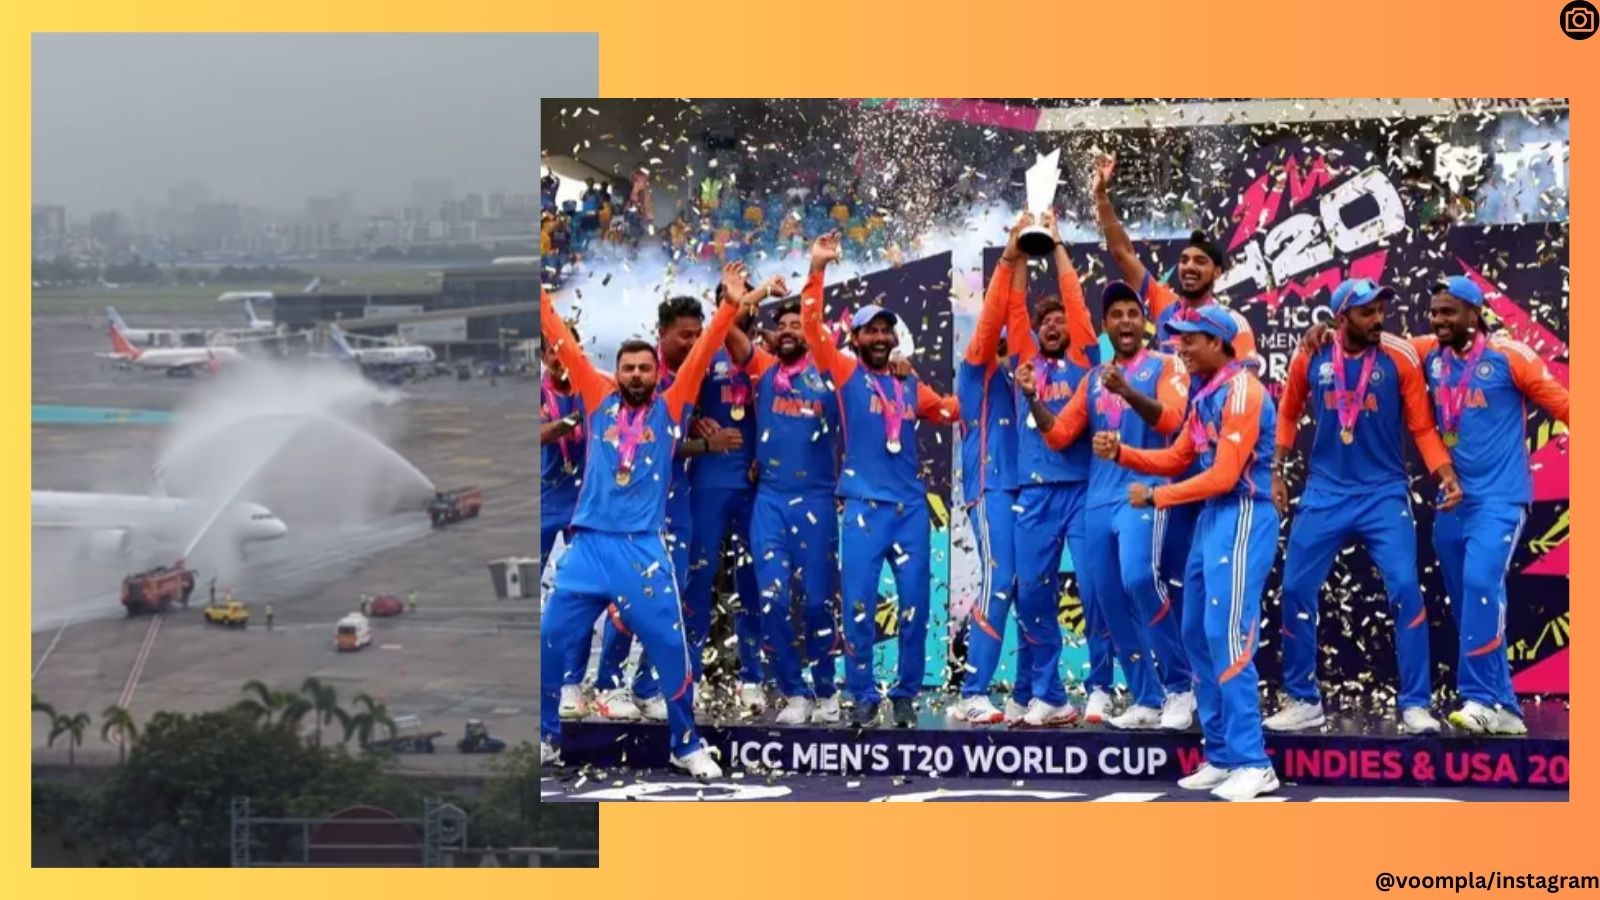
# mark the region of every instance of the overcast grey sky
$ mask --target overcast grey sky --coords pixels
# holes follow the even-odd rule
[[[598,88],[597,35],[292,35],[36,35],[33,42],[33,202],[65,205],[75,221],[103,208],[130,211],[139,199],[163,203],[168,188],[192,177],[208,183],[213,199],[234,200],[275,210],[300,211],[308,195],[351,189],[361,210],[405,203],[414,179],[444,178],[457,190],[534,192],[538,178],[539,97],[594,97]]]

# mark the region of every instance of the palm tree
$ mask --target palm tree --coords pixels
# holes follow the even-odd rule
[[[282,709],[284,696],[281,692],[271,689],[262,681],[253,679],[243,685],[242,691],[247,697],[236,703],[234,709],[241,711],[259,724],[271,726],[273,713]]]
[[[77,746],[81,746],[84,732],[91,722],[91,718],[87,712],[80,712],[70,716],[63,714],[57,714],[54,718],[51,732],[47,746],[53,746],[55,740],[62,735],[68,735],[69,766],[75,765],[75,750]]]
[[[44,714],[53,721],[56,716],[56,710],[52,705],[40,700],[35,693],[32,697],[32,712]]]
[[[348,731],[350,722],[349,714],[338,706],[336,689],[329,685],[325,685],[316,676],[306,677],[301,687],[301,694],[310,703],[314,718],[315,745],[320,747],[322,742],[322,731],[324,724],[330,724],[336,721]]]
[[[361,747],[366,748],[371,741],[373,733],[379,727],[385,728],[392,739],[395,733],[395,725],[387,710],[386,704],[379,702],[366,693],[357,695],[354,702],[362,708],[357,712],[349,716],[345,729],[344,741],[348,742],[352,736],[356,736]]]
[[[119,751],[119,763],[125,763],[127,748],[137,737],[137,724],[128,709],[117,705],[110,705],[102,713],[102,740],[110,742],[109,733],[114,730],[117,732],[117,744]]]

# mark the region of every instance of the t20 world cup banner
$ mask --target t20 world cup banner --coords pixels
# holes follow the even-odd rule
[[[1485,226],[1424,223],[1419,201],[1408,197],[1399,180],[1359,145],[1289,141],[1271,145],[1230,164],[1233,179],[1202,202],[1196,225],[1225,247],[1232,263],[1217,285],[1217,294],[1252,323],[1265,364],[1264,379],[1278,396],[1294,350],[1306,327],[1333,319],[1329,304],[1333,288],[1346,278],[1367,278],[1395,288],[1399,295],[1386,325],[1392,333],[1428,334],[1427,311],[1433,283],[1448,276],[1467,275],[1483,289],[1493,325],[1537,351],[1563,386],[1568,385],[1568,223]],[[1568,563],[1569,503],[1566,429],[1530,405],[1528,436],[1536,499],[1508,572],[1507,649],[1519,693],[1568,693],[1569,598]],[[1341,553],[1322,595],[1319,642],[1323,649],[1320,674],[1332,697],[1367,698],[1392,692],[1396,682],[1392,630],[1379,574],[1363,549]],[[1412,485],[1418,520],[1418,554],[1429,618],[1437,688],[1455,685],[1456,629],[1432,549],[1432,483],[1418,478]],[[1100,287],[1120,274],[1098,242],[1068,247],[1098,323]],[[1278,680],[1279,588],[1276,570],[1268,587],[1258,665],[1265,680]],[[1135,241],[1147,268],[1156,279],[1170,281],[1186,240]],[[1056,292],[1053,272],[1034,272],[1029,299]],[[992,272],[1001,248],[985,253],[985,280]],[[1312,432],[1301,430],[1301,450],[1308,449]],[[1424,471],[1412,448],[1412,472]]]

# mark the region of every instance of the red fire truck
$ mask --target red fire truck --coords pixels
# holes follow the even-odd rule
[[[130,618],[145,612],[155,613],[163,611],[175,601],[186,605],[195,587],[195,575],[180,562],[173,566],[159,566],[149,570],[127,576],[122,583],[121,600]]]

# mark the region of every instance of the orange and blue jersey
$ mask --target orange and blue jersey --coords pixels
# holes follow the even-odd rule
[[[751,486],[749,472],[756,435],[752,404],[753,388],[750,375],[735,363],[726,349],[716,351],[696,404],[695,416],[712,420],[720,427],[738,429],[743,439],[740,447],[729,452],[706,454],[696,457],[691,468],[693,488],[697,491],[712,489],[748,490]],[[743,409],[741,416],[735,419],[734,409]]]
[[[617,484],[615,477],[619,467],[623,403],[613,379],[598,372],[568,332],[545,292],[541,304],[542,325],[569,373],[570,382],[581,398],[585,415],[586,465],[573,528],[616,533],[652,533],[663,529],[669,487],[674,473],[673,454],[683,434],[693,397],[698,392],[712,356],[738,312],[730,303],[720,307],[709,331],[716,339],[698,341],[670,387],[658,393],[643,410],[642,431],[626,486]]]
[[[1482,340],[1481,348],[1467,373],[1471,349],[1461,355],[1443,350],[1434,336],[1413,338],[1411,343],[1421,357],[1437,422],[1444,434],[1465,497],[1472,501],[1491,501],[1527,504],[1534,498],[1526,439],[1526,422],[1530,400],[1564,424],[1568,418],[1570,398],[1539,355],[1526,345],[1504,336],[1494,335]],[[1451,391],[1464,390],[1459,422],[1451,423],[1447,404]]]
[[[1058,418],[1098,357],[1098,340],[1077,273],[1069,265],[1058,273],[1058,288],[1067,321],[1068,347],[1062,358],[1054,360],[1042,356],[1030,320],[1025,295],[1012,296],[1008,321],[1010,349],[1017,364],[1033,363],[1037,377],[1042,375],[1043,385],[1036,395]],[[1029,401],[1018,392],[1015,400],[1018,416],[1017,480],[1019,485],[1087,482],[1089,475],[1091,447],[1089,440],[1076,441],[1063,449],[1050,448],[1028,414]]]
[[[1139,297],[1146,305],[1155,325],[1155,332],[1163,350],[1176,354],[1178,341],[1166,331],[1166,324],[1186,306],[1182,299],[1171,286],[1157,281],[1147,270],[1138,290]],[[1229,309],[1229,313],[1239,331],[1232,342],[1237,358],[1260,371],[1260,362],[1252,329],[1247,319],[1237,311]],[[1215,303],[1214,299],[1207,299],[1206,304]]]
[[[837,348],[825,329],[822,317],[823,277],[819,274],[811,276],[804,291],[808,301],[802,305],[802,325],[818,369],[832,380],[838,396],[845,445],[844,458],[837,493],[839,497],[906,504],[922,502],[926,491],[920,479],[920,463],[914,426],[919,420],[953,425],[961,415],[955,398],[944,398],[913,375],[902,380],[884,372],[874,372]],[[899,453],[887,450],[884,407],[879,393],[893,404],[898,396],[903,420]]]
[[[792,496],[833,495],[838,487],[838,443],[840,436],[838,396],[807,354],[796,366],[786,367],[777,356],[757,347],[744,367],[754,383],[756,437],[752,442],[757,471],[758,489]]]
[[[541,495],[550,498],[563,497],[569,494],[576,501],[579,478],[584,468],[586,445],[582,439],[562,444],[558,442],[541,446]],[[577,413],[581,414],[581,399],[573,389],[564,391],[551,384],[551,388],[544,396],[543,425]]]
[[[1261,381],[1242,365],[1227,373],[1226,381],[1213,392],[1197,395],[1172,447],[1160,450],[1147,450],[1123,445],[1117,462],[1146,474],[1176,477],[1198,462],[1200,474],[1153,489],[1156,508],[1199,502],[1214,503],[1245,499],[1270,502],[1272,445],[1264,436],[1274,433],[1276,410]]]
[[[1154,426],[1148,423],[1118,397],[1104,388],[1100,377],[1101,367],[1096,367],[1079,385],[1067,407],[1044,438],[1050,447],[1063,447],[1075,440],[1087,430],[1090,434],[1111,431],[1119,433],[1122,446],[1140,449],[1157,449],[1167,446],[1183,419],[1188,402],[1190,379],[1179,358],[1162,353],[1148,352],[1124,369],[1124,376],[1130,385],[1160,401],[1162,412]],[[1091,508],[1115,505],[1127,502],[1127,484],[1139,479],[1135,473],[1121,465],[1094,457],[1090,463],[1087,506]]]
[[[1306,493],[1329,498],[1373,493],[1406,494],[1408,483],[1402,439],[1408,430],[1430,472],[1436,471],[1450,459],[1438,435],[1418,352],[1405,340],[1385,333],[1379,346],[1364,351],[1375,355],[1366,393],[1358,413],[1351,444],[1344,444],[1338,410],[1339,381],[1335,371],[1335,348],[1331,343],[1309,354],[1299,350],[1292,360],[1285,385],[1277,425],[1276,444],[1287,449],[1294,445],[1302,414],[1308,414],[1316,427],[1310,458]],[[1363,353],[1344,358],[1344,384],[1355,391],[1367,358]]]
[[[1007,490],[1017,488],[1017,422],[1014,378],[1012,370],[997,359],[998,346],[1010,305],[1010,282],[1014,268],[1002,260],[992,276],[976,328],[957,370],[956,396],[962,410],[961,431],[962,493],[966,506],[977,504],[987,489]]]

